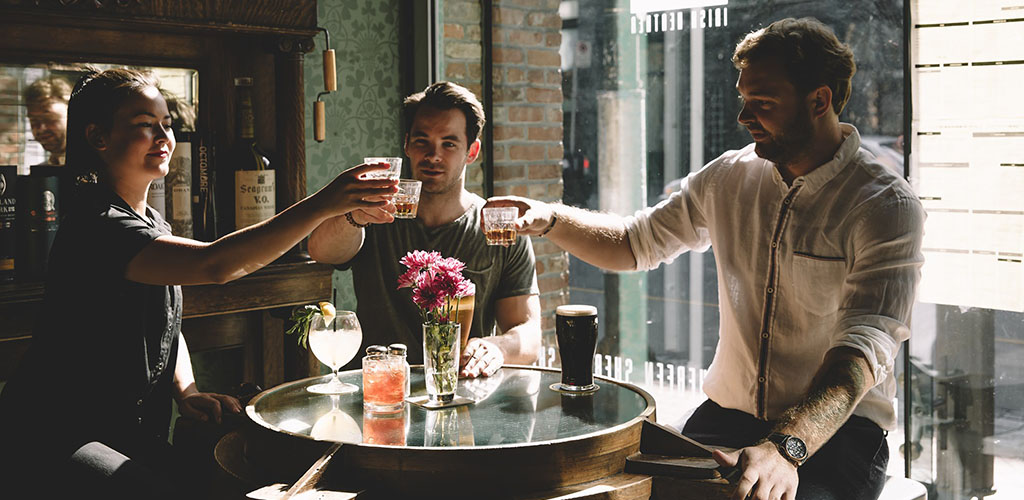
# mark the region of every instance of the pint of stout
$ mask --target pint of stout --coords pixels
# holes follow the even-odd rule
[[[586,305],[563,305],[556,308],[556,334],[562,368],[561,389],[567,391],[589,391],[595,388],[593,380],[593,365],[598,333],[597,307]]]

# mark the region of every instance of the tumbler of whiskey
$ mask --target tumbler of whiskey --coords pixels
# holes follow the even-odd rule
[[[482,209],[483,224],[484,230],[488,245],[495,245],[510,246],[515,242],[517,234],[515,221],[518,216],[518,208],[514,207],[488,207]]]
[[[396,209],[394,217],[398,219],[412,219],[416,218],[422,182],[418,180],[400,179],[398,186],[398,192],[394,196],[393,200]]]

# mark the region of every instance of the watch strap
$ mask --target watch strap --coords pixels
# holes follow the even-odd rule
[[[773,432],[768,435],[766,439],[776,445],[778,452],[789,461],[798,467],[806,461],[807,457],[807,448],[805,443],[800,438],[782,433]],[[795,440],[799,443],[799,447],[803,449],[803,456],[794,456],[789,450],[789,445],[791,440]]]

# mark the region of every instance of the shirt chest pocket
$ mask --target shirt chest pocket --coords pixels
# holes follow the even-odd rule
[[[839,308],[843,286],[847,272],[845,258],[833,256],[821,256],[798,252],[794,252],[792,260],[792,284],[795,298],[799,301],[799,305],[813,314],[820,316],[828,316],[834,314]]]
[[[494,285],[493,273],[497,268],[493,262],[478,267],[478,269],[471,269],[467,268],[463,270],[463,276],[473,282],[476,288],[477,300],[488,299]]]

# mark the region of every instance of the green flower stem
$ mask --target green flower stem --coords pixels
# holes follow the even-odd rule
[[[455,392],[457,385],[459,327],[458,323],[427,323],[423,324],[425,353],[433,369],[430,375],[435,389],[438,394],[451,394]]]

